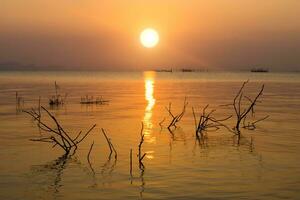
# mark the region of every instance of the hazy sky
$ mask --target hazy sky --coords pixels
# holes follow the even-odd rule
[[[35,64],[36,68],[49,69],[142,69],[162,67],[197,67],[227,69],[246,69],[255,66],[264,66],[275,70],[295,70],[300,69],[300,0],[153,0],[13,0],[0,0],[0,64],[0,68],[5,68],[5,62],[17,62],[23,64]],[[143,48],[139,41],[139,33],[146,27],[154,27],[160,33],[160,42],[158,46],[152,49]]]

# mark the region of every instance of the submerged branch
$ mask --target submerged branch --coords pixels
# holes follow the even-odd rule
[[[139,168],[142,170],[144,170],[145,167],[142,161],[143,161],[143,157],[144,158],[146,154],[145,152],[142,156],[142,147],[144,140],[144,135],[145,137],[144,133],[143,135],[144,125],[142,121],[142,125],[140,133],[141,139],[140,137],[140,142],[138,146],[138,154],[139,164]]]
[[[65,152],[65,154],[69,154],[73,149],[73,154],[76,151],[78,144],[82,142],[91,132],[96,126],[96,124],[94,125],[80,138],[82,132],[80,131],[78,135],[73,139],[71,138],[70,134],[66,132],[62,126],[58,121],[54,115],[48,111],[45,107],[41,106],[42,107],[39,107],[37,112],[34,108],[29,111],[22,111],[28,114],[36,121],[37,121],[37,125],[39,129],[45,132],[50,136],[46,137],[43,137],[35,139],[31,139],[31,141],[35,141],[53,143],[52,147],[60,146]],[[43,110],[54,123],[56,127],[53,127],[42,120],[42,112]],[[40,100],[39,103],[40,105]]]
[[[116,160],[117,158],[117,153],[116,149],[115,149],[113,144],[112,143],[110,138],[108,138],[106,133],[104,129],[103,128],[101,129],[103,134],[104,135],[107,142],[110,150],[110,155],[109,156],[110,158],[112,154],[114,151],[115,157]]]
[[[188,103],[186,99],[185,97],[183,107],[181,113],[180,113],[176,115],[173,114],[171,110],[171,103],[169,103],[169,107],[166,107],[166,109],[171,117],[172,117],[171,121],[168,126],[168,130],[172,133],[171,127],[172,128],[173,126],[176,130],[177,126],[175,125],[181,120],[184,115],[186,110],[186,105],[187,107]]]

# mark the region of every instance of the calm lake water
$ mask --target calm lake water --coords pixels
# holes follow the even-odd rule
[[[189,73],[121,72],[0,72],[0,199],[146,199],[298,199],[300,194],[300,73],[241,73],[207,72]],[[222,118],[234,114],[232,108],[219,106],[232,102],[243,81],[251,79],[244,92],[249,96],[254,96],[260,89],[261,85],[265,83],[265,91],[256,108],[256,117],[271,116],[260,123],[255,131],[243,130],[239,145],[234,134],[225,129],[207,133],[208,137],[202,144],[195,141],[194,121],[192,111],[192,106],[199,112],[208,104],[210,109],[217,109],[215,116]],[[74,137],[80,130],[85,131],[94,124],[98,125],[81,145],[75,155],[67,159],[58,159],[64,154],[60,148],[53,148],[47,143],[33,142],[29,139],[41,137],[41,133],[29,115],[16,110],[15,91],[25,100],[20,109],[28,110],[37,107],[40,95],[42,105],[55,115],[64,128]],[[166,128],[170,119],[165,108],[171,101],[173,113],[180,113],[185,96],[189,102],[186,112],[173,135]],[[54,93],[54,80],[60,85],[60,93],[68,93],[66,105],[53,108],[49,107],[48,100]],[[145,169],[143,174],[138,167],[137,155],[140,138],[141,121],[144,125],[145,140],[142,151],[147,153],[144,161]],[[100,96],[110,101],[108,105],[80,105],[80,98],[86,95]],[[106,130],[118,153],[117,159],[108,159],[109,149],[104,137],[101,132],[101,127]],[[129,151],[133,148],[133,177],[129,172]],[[95,143],[90,156],[93,172],[87,161],[87,155],[92,141]],[[230,127],[234,127],[234,117],[225,123]],[[43,118],[47,123],[51,121],[44,114]],[[162,127],[158,124],[166,117]]]

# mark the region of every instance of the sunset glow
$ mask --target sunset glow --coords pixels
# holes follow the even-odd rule
[[[0,0],[0,128],[1,132],[0,199],[28,199],[83,200],[87,199],[112,200],[158,199],[162,200],[199,199],[242,199],[246,200],[259,199],[266,200],[298,199],[300,195],[300,144],[300,22],[299,18],[300,0],[242,0],[185,1],[179,0],[150,1],[132,0],[67,0],[63,1],[47,0]]]

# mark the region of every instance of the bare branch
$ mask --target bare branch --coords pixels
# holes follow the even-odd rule
[[[109,158],[114,151],[115,157],[116,160],[117,156],[117,152],[112,143],[110,138],[108,138],[106,133],[104,129],[103,128],[101,129],[103,134],[105,137],[107,142],[110,149],[110,154]]]
[[[76,141],[73,141],[77,144],[78,144],[84,140],[91,132],[96,126],[96,124],[94,124],[86,133],[80,140]]]
[[[132,178],[132,149],[130,149],[130,174]]]
[[[192,108],[194,118],[195,128],[195,134],[197,139],[200,139],[204,137],[204,132],[211,131],[216,131],[220,129],[220,127],[224,127],[230,130],[226,125],[222,123],[222,122],[227,120],[231,118],[232,116],[227,117],[223,119],[217,119],[211,116],[216,110],[212,110],[208,113],[206,113],[206,111],[209,106],[210,105],[207,105],[203,108],[202,113],[203,114],[200,114],[199,120],[197,119],[195,111],[193,107]]]
[[[267,117],[260,120],[258,120],[254,122],[248,122],[248,125],[246,125],[246,121],[247,117],[250,112],[252,113],[252,116],[254,116],[254,108],[258,101],[258,99],[262,94],[264,89],[264,85],[263,84],[259,92],[253,100],[247,96],[245,95],[243,95],[243,90],[245,86],[249,81],[248,79],[247,81],[243,83],[240,89],[235,97],[233,101],[233,105],[236,115],[236,124],[235,126],[236,134],[240,135],[240,123],[243,122],[243,128],[245,128],[253,130],[256,128],[255,123],[256,123],[263,120],[267,118]],[[249,101],[251,103],[246,108],[245,107],[241,113],[242,101],[243,97]]]
[[[80,135],[81,137],[81,131],[73,140],[70,136],[64,129],[60,124],[58,121],[45,107],[42,106],[38,108],[38,112],[33,109],[29,111],[22,111],[30,115],[36,122],[37,120],[37,125],[40,129],[41,130],[46,132],[49,136],[50,137],[42,137],[38,139],[31,139],[31,141],[35,141],[53,143],[52,147],[54,148],[54,147],[58,146],[62,148],[65,152],[65,154],[69,154],[72,149],[74,154],[77,148],[77,145],[85,139],[94,128],[96,125],[92,126],[79,140]],[[41,114],[42,116],[42,111],[46,112],[47,114],[54,123],[56,127],[54,128],[42,121]],[[40,105],[40,100],[39,103]]]
[[[144,137],[145,135],[143,133],[144,126],[142,121],[142,125],[140,133],[141,139],[140,137],[140,142],[138,146],[138,154],[139,164],[139,168],[142,170],[144,170],[144,166],[142,161],[144,157],[146,154],[145,152],[142,156],[142,146],[144,141]]]
[[[175,129],[177,128],[176,124],[181,120],[184,115],[186,110],[186,105],[187,107],[188,103],[186,100],[186,97],[183,104],[183,108],[181,112],[182,113],[180,113],[176,115],[173,114],[171,110],[171,103],[169,103],[169,108],[166,108],[168,112],[172,118],[172,119],[168,127],[168,130],[172,133],[171,127],[174,127]]]
[[[95,173],[95,172],[90,161],[90,156],[92,149],[94,145],[94,140],[91,145],[87,156],[87,160],[91,169],[93,173],[94,175]]]

